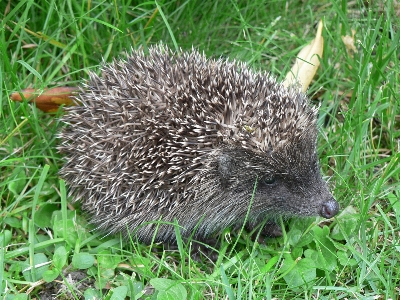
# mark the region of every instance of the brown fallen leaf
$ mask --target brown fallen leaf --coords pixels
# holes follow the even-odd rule
[[[353,28],[352,31],[352,36],[347,35],[341,37],[344,44],[346,48],[347,53],[348,53],[352,58],[354,53],[357,53],[357,49],[355,45],[355,34],[356,32]]]
[[[12,93],[10,99],[14,101],[19,101],[20,103],[24,99],[30,102],[34,102],[38,108],[45,112],[56,112],[61,105],[69,106],[76,105],[72,98],[79,88],[73,87],[55,87],[57,88],[47,89],[40,94],[34,89],[29,88],[25,89],[20,92],[16,92]]]

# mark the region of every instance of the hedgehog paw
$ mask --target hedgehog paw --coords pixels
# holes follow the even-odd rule
[[[200,241],[192,240],[190,242],[191,243],[190,248],[190,255],[192,259],[198,262],[204,261],[205,258],[213,262],[217,261],[219,253],[214,249],[218,249],[219,245],[219,241],[216,239],[210,238],[205,240]],[[168,243],[164,245],[165,249],[172,250],[179,250],[178,246],[175,241],[174,243]],[[189,243],[187,240],[186,243]]]
[[[267,223],[263,228],[261,234],[265,236],[272,237],[279,237],[283,235],[281,226],[274,222],[269,222],[271,223]]]
[[[205,259],[207,259],[215,263],[217,261],[219,253],[215,249],[219,249],[219,243],[217,239],[210,238],[200,242],[201,241],[194,241],[194,239],[191,243],[191,256],[193,260],[200,262],[204,260]]]

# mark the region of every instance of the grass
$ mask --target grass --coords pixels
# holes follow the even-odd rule
[[[45,291],[57,293],[59,299],[187,299],[398,299],[400,294],[400,202],[400,150],[400,50],[400,5],[394,1],[316,1],[164,1],[137,3],[133,1],[22,1],[1,1],[0,74],[0,209],[0,291],[5,299],[45,299]],[[178,251],[167,250],[157,245],[150,247],[115,236],[104,238],[97,231],[90,231],[83,214],[68,203],[67,188],[57,173],[63,161],[56,150],[56,134],[62,126],[56,116],[43,113],[30,104],[10,102],[9,97],[12,92],[28,87],[76,86],[86,78],[89,70],[96,70],[103,58],[106,62],[132,48],[146,47],[161,41],[175,48],[189,49],[193,46],[213,57],[228,57],[248,62],[257,69],[268,70],[281,81],[289,70],[299,49],[313,38],[319,19],[324,19],[324,53],[317,75],[308,92],[313,103],[320,105],[319,125],[320,133],[318,148],[323,172],[328,176],[332,191],[342,208],[342,212],[332,221],[317,219],[293,220],[287,224],[284,236],[258,245],[245,234],[239,237],[227,234],[221,246],[219,259],[216,263],[192,261],[188,252],[188,245],[181,244]],[[342,36],[351,35],[355,29],[355,51],[349,50],[342,41]]]

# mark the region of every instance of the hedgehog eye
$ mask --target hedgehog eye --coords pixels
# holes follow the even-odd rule
[[[275,183],[276,182],[276,178],[272,175],[267,175],[269,176],[265,176],[261,179],[261,183],[267,185],[271,185]]]

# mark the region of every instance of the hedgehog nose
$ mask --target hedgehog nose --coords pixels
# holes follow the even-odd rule
[[[333,217],[338,213],[340,206],[339,208],[339,203],[333,198],[329,199],[329,200],[322,204],[322,207],[320,213],[321,216],[328,219]]]

